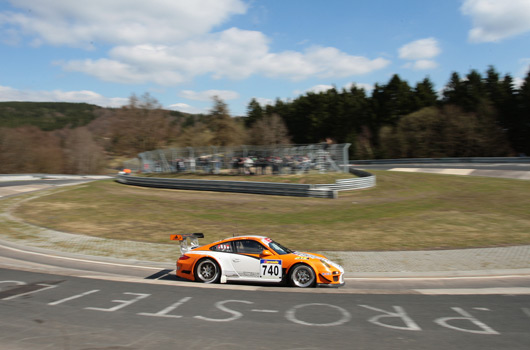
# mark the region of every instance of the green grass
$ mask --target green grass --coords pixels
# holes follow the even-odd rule
[[[377,176],[377,187],[365,190],[340,192],[338,200],[227,193],[169,190],[127,186],[111,181],[93,182],[24,202],[15,209],[15,214],[31,223],[63,231],[111,238],[163,243],[169,243],[169,234],[187,232],[204,232],[204,243],[236,234],[257,234],[266,235],[292,248],[310,250],[405,250],[483,247],[530,244],[530,181],[458,176],[373,171]],[[290,175],[285,178],[292,182],[335,182],[331,174],[322,179],[316,174],[308,177]],[[226,177],[200,176],[209,179],[226,179]],[[254,176],[252,180],[263,181],[267,179]]]

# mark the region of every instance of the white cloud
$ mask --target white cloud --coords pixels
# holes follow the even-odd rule
[[[521,63],[521,68],[518,73],[519,76],[526,77],[530,70],[530,58],[523,58],[519,60],[520,65]]]
[[[514,80],[514,84],[516,88],[520,88],[524,83],[527,76],[530,72],[530,58],[524,58],[519,60],[519,62],[521,65],[521,67],[517,74],[518,75],[513,78]]]
[[[183,103],[177,103],[166,107],[167,109],[174,110],[186,113],[195,114],[204,114],[208,113],[208,110],[203,108],[199,108]]]
[[[469,40],[472,42],[495,42],[530,31],[530,1],[526,0],[466,0],[461,7],[462,14],[472,17],[473,27],[469,33]]]
[[[412,69],[419,70],[433,69],[436,68],[438,66],[437,62],[436,62],[432,60],[419,60],[415,62]]]
[[[215,96],[216,96],[223,100],[231,100],[239,98],[240,95],[236,91],[222,90],[209,90],[198,92],[190,90],[182,90],[179,94],[180,97],[185,98],[189,100],[206,101],[210,101]]]
[[[129,103],[129,99],[117,97],[113,98],[105,97],[95,92],[86,90],[78,91],[64,91],[58,90],[48,91],[20,90],[5,86],[0,86],[0,101],[14,101],[37,102],[81,102],[93,104],[105,107],[120,107]]]
[[[259,106],[264,106],[271,105],[271,106],[275,104],[275,100],[266,98],[261,98],[259,97],[254,99],[261,105]]]
[[[151,69],[147,66],[136,65],[112,59],[102,58],[104,59],[93,60],[89,59],[83,60],[74,60],[66,62],[54,62],[59,65],[66,71],[75,72],[80,72],[97,77],[100,80],[119,83],[134,84],[142,83],[148,81],[152,81],[161,85],[169,85],[182,83],[186,79],[177,72],[169,70],[161,70],[159,66],[155,69]]]
[[[416,61],[407,63],[402,67],[404,68],[416,70],[424,70],[433,69],[437,67],[438,67],[438,63],[432,60],[418,60]]]
[[[77,60],[60,63],[66,71],[77,71],[94,76],[106,81],[126,83],[133,83],[154,82],[161,85],[173,85],[192,80],[194,77],[209,74],[218,79],[225,77],[236,79],[245,78],[256,72],[261,57],[265,56],[268,50],[266,37],[260,32],[240,30],[236,28],[232,28],[219,33],[209,34],[182,42],[177,45],[154,45],[146,44],[131,46],[118,46],[110,50],[108,58],[92,60]]]
[[[109,57],[95,60],[77,60],[60,63],[65,70],[82,72],[106,81],[129,83],[153,82],[163,85],[173,85],[192,80],[195,76],[210,75],[216,79],[226,78],[235,79],[243,79],[253,75],[260,75],[298,80],[314,76],[325,78],[339,78],[367,73],[386,67],[391,62],[382,58],[370,59],[363,57],[349,55],[335,48],[313,47],[303,52],[286,51],[278,53],[269,53],[268,38],[260,32],[231,28],[222,32],[210,34],[182,42],[178,45],[154,45],[118,46],[109,51]]]
[[[399,58],[415,61],[406,64],[402,67],[416,70],[424,70],[436,68],[438,65],[433,59],[441,53],[438,41],[434,38],[430,37],[431,38],[420,39],[407,44],[398,49]]]
[[[33,37],[36,44],[68,45],[79,47],[89,47],[100,42],[116,44],[171,43],[206,33],[216,26],[224,22],[232,15],[246,13],[247,5],[241,0],[122,0],[92,0],[85,2],[57,0],[10,0],[13,7],[19,8],[24,11],[0,14],[0,24],[6,24],[26,35]]]
[[[295,80],[305,79],[310,76],[316,76],[322,78],[341,78],[354,75],[366,74],[385,67],[391,62],[382,58],[378,58],[371,60],[365,57],[349,55],[333,47],[322,47],[317,46],[307,49],[304,53],[289,51],[275,54],[271,53],[261,60],[263,73],[268,76],[285,76]]]
[[[431,38],[427,38],[414,41],[403,46],[399,50],[399,57],[403,59],[411,60],[415,60],[430,59],[435,57],[439,55],[441,51],[438,42],[435,38],[429,37]]]
[[[55,62],[68,72],[80,72],[103,80],[117,83],[138,84],[152,82],[165,86],[177,85],[200,76],[209,76],[215,79],[244,79],[254,75],[295,80],[305,79],[309,77],[340,78],[368,73],[386,67],[390,62],[383,58],[370,58],[351,55],[336,48],[315,46],[302,51],[271,52],[268,37],[261,32],[231,28],[218,32],[211,31],[234,15],[246,13],[248,5],[241,0],[111,0],[93,0],[82,4],[77,1],[51,0],[11,0],[12,5],[22,11],[0,13],[0,27],[9,32],[8,42],[18,37],[29,37],[37,45],[49,44],[91,48],[111,44],[107,57]]]
[[[524,79],[517,77],[516,77],[513,79],[514,87],[518,89],[521,88],[521,87],[524,83]]]

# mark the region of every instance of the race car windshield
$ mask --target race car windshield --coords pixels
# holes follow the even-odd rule
[[[277,254],[282,255],[286,254],[293,253],[293,251],[286,247],[285,247],[278,243],[274,241],[273,241],[269,243],[269,247],[277,253]]]

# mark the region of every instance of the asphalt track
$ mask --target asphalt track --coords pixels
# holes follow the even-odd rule
[[[514,171],[530,171],[530,163],[458,163],[412,163],[404,164],[398,163],[400,164],[374,164],[352,165],[357,168],[368,169],[375,169],[388,170],[394,168],[422,168],[427,169],[431,168],[438,169],[461,169],[484,170],[507,171],[507,172]]]
[[[488,271],[481,275],[467,275],[460,272],[427,277],[423,274],[408,273],[358,277],[349,274],[344,289],[303,289],[244,284],[208,285],[179,280],[174,274],[173,263],[115,259],[61,252],[35,247],[24,246],[12,241],[0,241],[0,349],[19,350],[37,349],[106,350],[147,349],[268,349],[273,346],[288,349],[449,349],[526,349],[530,347],[530,271],[525,268]],[[69,180],[15,183],[0,189],[0,195],[6,196],[74,183]]]
[[[401,271],[400,273],[364,273],[347,271],[346,277],[347,285],[339,290],[344,292],[363,293],[392,293],[471,294],[495,294],[503,291],[518,294],[530,294],[530,259],[527,259],[528,251],[522,251],[522,266],[519,258],[517,268],[498,268],[494,270],[487,269],[483,271],[468,271],[434,272]],[[186,281],[179,281],[174,275],[174,263],[162,262],[158,263],[125,259],[112,259],[82,254],[74,254],[20,245],[16,241],[0,241],[0,267],[17,268],[31,271],[52,272],[65,275],[99,277],[114,280],[133,280],[138,282],[169,281],[187,286],[197,285]],[[22,182],[10,181],[0,182],[0,186],[7,190],[8,195],[13,195],[9,190],[15,188],[19,191],[28,190],[37,190],[54,186],[63,186],[91,180],[89,179],[59,179],[55,180],[30,180]],[[515,168],[530,170],[530,166],[508,165],[502,164],[494,169],[510,171]],[[467,250],[464,255],[472,259],[471,250]],[[447,256],[448,264],[455,260],[454,256]],[[369,260],[377,261],[374,257],[384,253],[375,253]],[[501,256],[496,258],[503,263],[507,256]],[[270,287],[254,286],[265,290]],[[222,287],[233,288],[233,284]],[[482,164],[472,166],[483,168]],[[487,250],[475,250],[481,253]],[[404,260],[414,260],[408,257]],[[489,261],[494,258],[486,257]],[[443,254],[434,252],[429,254]],[[439,260],[434,263],[440,265]],[[237,284],[234,288],[241,288]],[[314,292],[321,292],[320,288]],[[412,263],[417,264],[419,260]]]
[[[384,170],[408,172],[419,172],[440,174],[453,175],[462,175],[479,176],[503,178],[527,180],[530,180],[530,163],[501,163],[497,164],[483,163],[441,163],[439,164],[411,163],[409,164],[373,164],[351,165],[357,168],[368,170]]]
[[[236,289],[187,288],[159,283],[151,285],[0,269],[0,348],[12,350],[57,349],[81,350],[172,349],[268,349],[272,347],[284,349],[396,349],[400,350],[423,349],[445,350],[450,349],[527,349],[530,345],[530,312],[528,295],[446,295],[392,294],[306,293],[302,290],[270,289],[265,293],[246,285]]]

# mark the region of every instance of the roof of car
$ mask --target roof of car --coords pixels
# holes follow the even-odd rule
[[[243,236],[239,236],[227,238],[225,239],[234,239],[249,238],[253,238],[262,239],[269,238],[265,236],[253,235],[245,235]]]
[[[253,235],[245,235],[243,236],[238,236],[225,238],[211,243],[208,243],[212,245],[217,244],[221,242],[229,240],[244,239],[256,239],[260,240],[265,239],[271,239],[265,236]]]

